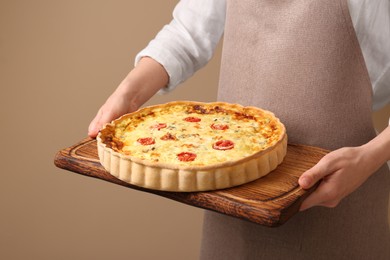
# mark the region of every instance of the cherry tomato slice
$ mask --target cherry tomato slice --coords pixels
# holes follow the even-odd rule
[[[201,118],[195,117],[187,117],[183,119],[184,121],[191,122],[200,122],[201,120]]]
[[[210,127],[215,130],[225,130],[229,129],[229,126],[225,124],[216,124],[212,123]]]
[[[178,154],[177,155],[177,156],[180,161],[187,162],[194,161],[197,156],[196,155],[196,154],[189,152],[182,152]]]
[[[166,128],[167,126],[167,124],[163,123],[158,123],[154,125],[149,128],[154,129],[155,129],[159,130],[163,128]]]
[[[140,138],[136,141],[138,142],[142,145],[150,145],[155,144],[155,143],[154,139],[150,137],[145,137],[147,138]]]
[[[213,144],[213,148],[217,150],[229,150],[234,148],[234,144],[233,141],[227,140],[221,140],[217,141],[217,142]]]

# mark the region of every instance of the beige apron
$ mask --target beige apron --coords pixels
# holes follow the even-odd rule
[[[332,150],[346,146],[357,146],[367,142],[375,136],[371,115],[372,89],[361,51],[351,21],[346,0],[228,0],[219,92],[219,100],[257,106],[274,112],[285,123],[290,142],[318,146]],[[362,259],[390,259],[390,235],[387,220],[387,209],[390,184],[388,169],[384,167],[368,179],[359,189],[343,200],[339,206],[333,209],[316,207],[295,216],[279,228],[269,228],[209,211],[205,212],[201,259]]]

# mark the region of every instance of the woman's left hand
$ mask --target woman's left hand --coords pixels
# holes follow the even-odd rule
[[[329,153],[320,160],[317,165],[302,174],[298,181],[300,186],[304,189],[310,188],[318,182],[321,181],[317,189],[304,200],[300,208],[301,211],[305,210],[314,206],[334,207],[338,205],[342,199],[354,191],[365,182],[368,177],[376,170],[371,157],[367,152],[366,146],[360,146],[358,147],[352,147],[342,148]]]
[[[324,156],[315,166],[304,173],[299,179],[299,185],[304,189],[310,188],[319,181],[321,181],[317,189],[304,200],[300,209],[301,211],[315,206],[336,207],[343,198],[358,188],[369,177],[371,169],[367,166],[366,160],[364,156],[364,152],[362,147],[349,147],[336,150]]]
[[[385,163],[390,160],[390,125],[377,136],[369,142],[361,146],[355,147],[346,147],[331,152],[326,155],[312,168],[302,174],[298,181],[299,185],[304,189],[308,189],[312,187],[320,181],[319,185],[314,192],[307,197],[303,202],[300,208],[301,211],[305,210],[314,206],[335,207],[339,204],[341,200],[354,191],[360,186],[377,170]]]

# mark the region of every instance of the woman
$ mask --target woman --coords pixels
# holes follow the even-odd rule
[[[390,51],[387,46],[390,35],[377,37],[375,42],[367,40],[368,34],[376,26],[388,33],[381,21],[389,18],[389,1],[325,0],[268,1],[264,0],[228,1],[219,0],[209,1],[180,1],[174,11],[174,18],[136,58],[136,66],[103,105],[90,125],[89,133],[93,138],[103,124],[127,112],[134,111],[158,91],[168,91],[189,77],[209,60],[217,43],[224,31],[224,42],[218,100],[256,106],[273,111],[286,126],[291,142],[317,146],[333,150],[315,166],[300,177],[299,182],[302,188],[309,188],[319,181],[320,185],[301,205],[302,212],[279,228],[271,229],[212,212],[205,212],[201,259],[390,259],[390,234],[387,219],[387,212],[390,184],[390,175],[385,163],[390,157],[390,127],[386,128],[380,135],[376,136],[371,120],[372,92],[374,87],[374,105],[381,106],[390,101]],[[374,53],[375,48],[379,48],[382,54]],[[360,46],[367,62],[367,67]],[[355,29],[360,41],[356,38]]]

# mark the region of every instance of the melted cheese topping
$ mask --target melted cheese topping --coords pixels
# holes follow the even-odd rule
[[[275,144],[279,139],[282,129],[282,125],[277,123],[271,114],[265,113],[251,114],[239,113],[235,110],[223,109],[200,109],[187,106],[179,105],[166,108],[159,107],[146,113],[135,113],[121,119],[115,126],[112,140],[120,144],[118,150],[124,154],[151,161],[183,165],[195,165],[200,166],[238,160],[250,156]],[[216,143],[222,140],[232,141],[234,146],[227,149],[215,149]],[[191,161],[181,161],[179,153],[188,153],[195,154],[196,158]],[[185,119],[190,117],[195,118],[199,120]]]

